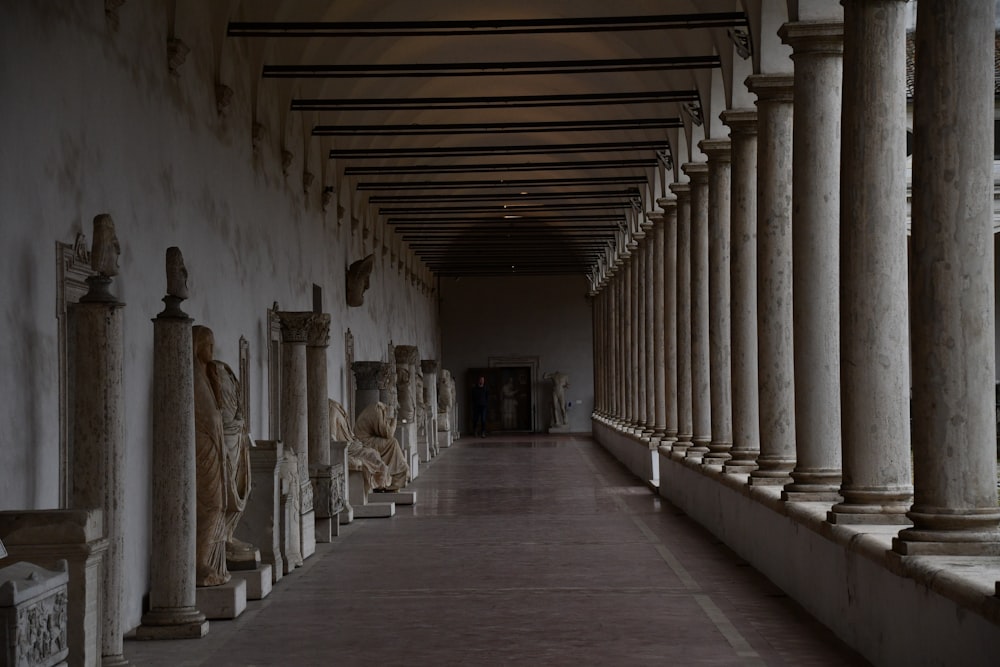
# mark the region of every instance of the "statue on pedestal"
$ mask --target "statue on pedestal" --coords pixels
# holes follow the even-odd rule
[[[213,362],[214,336],[210,328],[196,325],[193,329],[194,368],[194,393],[196,448],[196,585],[201,586],[214,586],[228,582],[230,578],[226,564],[226,522],[227,506],[225,440],[223,417],[220,407],[220,383],[217,366]]]
[[[375,489],[388,488],[392,482],[388,467],[377,451],[361,442],[351,428],[346,412],[341,404],[331,398],[329,404],[331,431],[332,437],[335,441],[348,443],[347,453],[349,471],[361,472],[364,483],[364,490],[366,494]]]
[[[552,380],[552,402],[551,423],[550,427],[554,428],[567,426],[567,415],[566,390],[569,386],[569,376],[558,371],[543,374],[544,379]]]
[[[410,472],[406,457],[394,435],[396,428],[396,420],[389,416],[389,407],[380,401],[366,407],[358,417],[355,432],[363,444],[376,450],[388,469],[391,480],[389,485],[383,488],[393,491],[402,489],[408,480]]]
[[[451,408],[454,402],[454,397],[455,388],[450,371],[446,369],[442,369],[438,377],[437,411],[438,413],[438,432],[447,432],[451,431],[450,416]]]

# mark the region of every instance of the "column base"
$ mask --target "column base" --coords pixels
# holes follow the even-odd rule
[[[935,541],[913,540],[906,539],[907,534],[911,529],[906,529],[893,539],[891,553],[901,557],[906,556],[961,556],[992,557],[1000,556],[1000,535],[992,534],[992,541]]]
[[[693,445],[691,441],[679,438],[672,446],[670,451],[670,455],[673,460],[680,460],[686,457],[686,453]]]
[[[191,639],[204,637],[209,632],[209,623],[206,619],[204,614],[194,607],[152,610],[142,616],[142,623],[136,630],[135,638],[141,640]]]
[[[905,516],[905,512],[880,512],[876,510],[870,511],[845,511],[838,509],[842,505],[835,505],[827,514],[827,522],[836,525],[900,525],[907,526],[912,525],[909,519]]]
[[[316,518],[314,525],[314,532],[315,543],[328,543],[332,542],[333,535],[334,531],[333,526],[333,520],[330,518]]]
[[[791,490],[787,487],[781,492],[781,500],[788,502],[824,502],[837,503],[843,500],[838,491],[834,490],[814,490],[810,491],[804,490]]]
[[[792,479],[785,473],[771,473],[763,472],[759,468],[751,472],[747,483],[751,486],[783,486],[789,483]]]

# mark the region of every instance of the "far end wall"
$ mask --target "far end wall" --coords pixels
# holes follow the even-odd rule
[[[442,367],[451,371],[455,380],[460,430],[471,433],[471,417],[468,413],[469,388],[466,378],[467,369],[490,366],[490,358],[538,358],[538,372],[535,390],[537,415],[535,422],[538,431],[545,432],[550,424],[551,406],[551,384],[541,378],[545,373],[559,371],[570,376],[566,399],[572,404],[567,413],[570,431],[590,433],[593,407],[592,314],[587,280],[582,276],[512,276],[491,278],[440,278],[440,314]],[[492,391],[499,392],[500,387],[491,387]]]

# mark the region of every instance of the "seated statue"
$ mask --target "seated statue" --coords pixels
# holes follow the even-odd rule
[[[376,450],[363,444],[356,436],[351,427],[346,412],[341,404],[330,398],[329,403],[330,421],[332,438],[339,442],[347,442],[348,471],[361,472],[364,483],[364,490],[366,495],[375,489],[387,488],[392,482],[388,467]]]
[[[404,487],[409,477],[410,471],[405,455],[394,435],[397,421],[389,416],[389,408],[383,402],[377,402],[364,409],[357,419],[355,433],[363,444],[376,450],[387,467],[391,480],[384,490],[397,491]]]

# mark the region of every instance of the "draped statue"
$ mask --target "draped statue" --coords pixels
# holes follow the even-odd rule
[[[357,436],[363,444],[376,450],[387,467],[391,480],[389,485],[383,488],[393,491],[402,489],[408,480],[410,472],[406,457],[394,435],[396,427],[396,420],[389,416],[389,408],[383,402],[377,402],[366,407],[358,417],[355,430]]]
[[[340,442],[347,442],[348,470],[362,473],[365,494],[369,493],[375,489],[388,488],[392,482],[388,467],[379,454],[374,448],[367,446],[359,440],[351,427],[346,411],[340,403],[330,398],[329,404],[331,432],[333,440]]]

